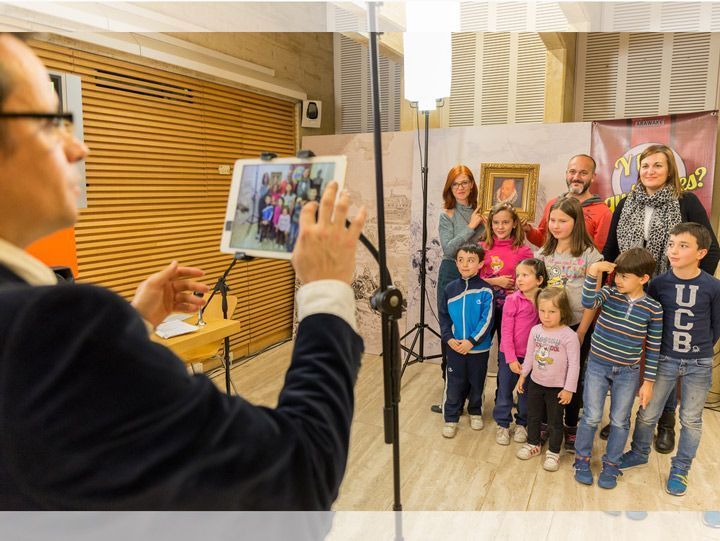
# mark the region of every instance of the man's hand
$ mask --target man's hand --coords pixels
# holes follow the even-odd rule
[[[302,284],[325,279],[339,280],[351,284],[353,276],[357,242],[364,225],[366,217],[366,208],[362,207],[348,229],[344,226],[349,207],[349,196],[347,192],[342,193],[336,206],[335,201],[338,189],[338,183],[334,181],[329,183],[321,199],[317,221],[314,216],[318,206],[317,202],[310,202],[303,206],[299,221],[300,232],[292,256],[292,263],[297,276]]]
[[[653,396],[653,392],[654,382],[650,381],[644,381],[638,393],[640,405],[641,408],[646,408]]]
[[[559,403],[559,404],[564,405],[565,405],[569,404],[572,398],[573,394],[572,392],[563,389],[563,390],[558,393]]]
[[[144,319],[155,327],[172,312],[193,312],[198,310],[204,305],[204,300],[192,294],[195,292],[206,293],[210,289],[205,285],[192,279],[202,276],[204,272],[200,269],[191,267],[179,267],[177,261],[174,261],[163,270],[153,274],[140,284],[131,303]]]
[[[508,366],[511,371],[512,372],[516,374],[521,374],[522,369],[522,365],[517,361],[511,362]]]

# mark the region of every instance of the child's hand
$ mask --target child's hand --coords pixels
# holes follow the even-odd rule
[[[522,365],[517,361],[511,362],[508,366],[511,371],[512,372],[516,374],[521,374],[522,369]]]
[[[573,394],[572,392],[565,390],[563,390],[558,393],[559,402],[561,405],[565,405],[569,404],[572,398]]]
[[[457,352],[463,355],[465,355],[472,349],[473,345],[469,340],[465,339],[458,342],[458,349],[456,349]]]
[[[597,278],[601,273],[606,272],[610,273],[614,271],[616,264],[606,261],[599,261],[590,265],[586,273]]]
[[[654,382],[650,381],[644,381],[642,386],[641,386],[638,394],[640,403],[640,407],[646,408],[650,401],[653,395]]]
[[[457,340],[453,338],[449,340],[448,341],[448,346],[455,351],[459,353],[459,347],[460,341]]]
[[[526,377],[521,375],[518,381],[514,390],[516,392],[519,394],[524,394],[524,384]]]

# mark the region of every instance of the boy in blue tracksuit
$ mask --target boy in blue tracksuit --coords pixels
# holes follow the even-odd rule
[[[470,416],[470,425],[473,430],[483,429],[482,410],[483,391],[492,339],[494,304],[492,287],[478,276],[478,272],[483,265],[484,251],[479,245],[466,244],[459,249],[456,256],[456,265],[462,277],[447,284],[443,294],[442,301],[439,305],[439,316],[442,339],[448,346],[447,355],[445,398],[443,408],[444,420],[443,437],[452,438],[456,434],[459,417],[466,398],[468,399],[468,412]]]

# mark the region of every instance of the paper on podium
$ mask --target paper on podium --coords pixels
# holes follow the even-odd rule
[[[173,320],[166,321],[158,325],[155,330],[155,333],[162,338],[166,339],[193,332],[199,329],[199,327],[185,322],[186,321]]]

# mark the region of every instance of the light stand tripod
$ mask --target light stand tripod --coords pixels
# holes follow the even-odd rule
[[[423,196],[421,257],[419,276],[420,292],[420,307],[419,322],[409,331],[400,338],[401,342],[414,333],[414,337],[409,348],[401,344],[401,347],[406,354],[401,372],[401,378],[407,366],[430,359],[441,358],[442,354],[424,355],[424,333],[426,329],[440,339],[440,334],[425,322],[426,274],[427,244],[427,202],[428,180],[428,158],[429,136],[429,111],[423,111],[425,140],[423,162],[421,173],[422,192]],[[417,343],[418,351],[414,352]]]
[[[399,291],[391,285],[386,263],[384,204],[380,107],[378,41],[376,2],[368,2],[368,20],[370,52],[374,147],[378,232],[378,246],[377,257],[380,269],[380,288],[373,297],[372,302],[373,307],[381,311],[382,329],[384,389],[384,416],[385,442],[393,445],[393,463],[394,511],[401,511],[400,490],[399,416],[400,388],[400,358],[398,320],[402,313],[402,296]],[[402,539],[402,531],[399,512],[396,516],[396,538]],[[368,249],[372,246],[367,243]]]

